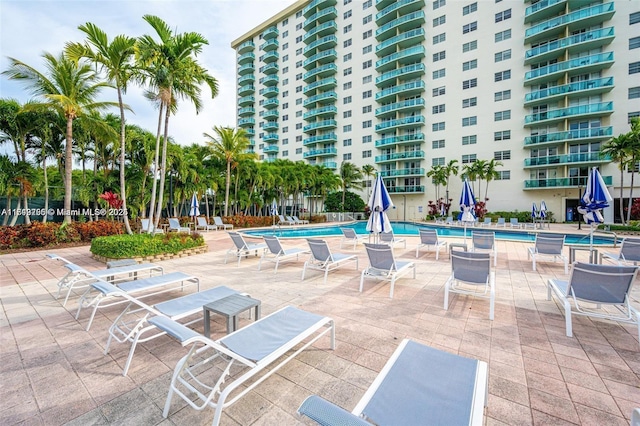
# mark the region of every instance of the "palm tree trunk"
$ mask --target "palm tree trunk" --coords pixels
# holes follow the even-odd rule
[[[66,131],[65,161],[64,185],[65,189],[64,202],[64,209],[65,211],[63,223],[67,224],[71,222],[71,213],[72,187],[72,177],[73,159],[72,142],[73,116],[67,116]]]
[[[629,223],[631,218],[631,208],[633,204],[633,196],[634,182],[635,170],[635,166],[637,162],[637,157],[633,154],[630,162],[629,165],[632,171],[631,176],[631,182],[629,195],[629,199],[627,213],[627,223]]]
[[[133,234],[130,225],[127,212],[127,208],[125,180],[125,152],[126,148],[125,137],[125,119],[123,102],[122,97],[121,88],[118,84],[117,90],[120,113],[120,145],[121,149],[120,156],[120,194],[122,202],[122,211],[126,213],[122,217],[124,222],[126,231],[129,234]]]
[[[11,211],[11,197],[10,193],[7,193],[6,210],[6,211],[10,212]],[[8,224],[8,220],[10,216],[10,213],[9,214],[3,215],[3,217],[2,226],[6,226]]]
[[[17,222],[17,220],[19,216],[18,214],[14,214],[12,218],[10,224],[9,222],[9,226],[15,226]],[[19,210],[21,209],[21,203],[22,201],[20,197],[17,197],[17,204],[16,209]]]
[[[621,163],[620,166],[620,170],[621,174],[620,187],[619,210],[620,208],[621,225],[625,225],[624,203],[624,195],[623,191],[624,187],[623,183],[624,173],[624,167]]]
[[[43,173],[44,183],[45,189],[44,212],[42,220],[42,224],[47,222],[47,214],[49,202],[49,192],[48,179],[46,161],[46,156],[43,151]]]
[[[230,189],[230,181],[231,165],[231,161],[228,160],[227,163],[226,185],[225,192],[225,197],[224,216],[228,216],[229,193]]]
[[[170,108],[167,107],[165,112],[164,135],[162,157],[162,164],[160,170],[160,181],[158,195],[158,200],[156,212],[155,226],[154,229],[158,227],[162,209],[163,197],[164,193],[165,175],[166,166],[167,158],[168,134],[168,129],[170,113]],[[171,106],[171,97],[167,104]]]
[[[163,102],[160,103],[159,114],[157,131],[156,140],[156,145],[154,153],[154,158],[152,178],[152,193],[149,208],[149,223],[157,224],[154,221],[154,212],[156,200],[157,184],[157,179],[159,159],[160,144],[162,120],[164,104]],[[149,232],[151,231],[151,227],[149,227]]]

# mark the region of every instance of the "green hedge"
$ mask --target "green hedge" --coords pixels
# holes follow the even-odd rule
[[[171,233],[153,236],[149,234],[118,235],[94,238],[91,242],[91,246],[90,250],[93,254],[112,259],[119,259],[150,256],[167,253],[174,254],[180,251],[204,245],[204,239],[200,234],[196,233],[189,234],[181,233]]]

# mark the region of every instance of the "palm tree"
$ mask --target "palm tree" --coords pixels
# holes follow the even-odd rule
[[[249,139],[245,130],[241,128],[235,129],[227,127],[216,126],[212,128],[217,136],[213,136],[205,132],[203,136],[208,139],[206,143],[209,145],[212,150],[213,155],[221,160],[225,162],[226,168],[225,195],[224,217],[228,215],[229,197],[232,164],[238,161],[241,156],[246,153],[250,143]]]
[[[105,32],[91,22],[77,28],[87,35],[86,43],[67,43],[65,50],[69,58],[76,61],[86,58],[100,67],[106,74],[108,81],[116,87],[120,114],[120,193],[123,211],[127,212],[127,203],[125,179],[125,153],[126,149],[125,138],[125,116],[124,112],[125,106],[121,95],[126,92],[128,83],[132,80],[135,70],[133,63],[135,38],[122,35],[118,35],[110,43]],[[132,234],[127,213],[122,217],[127,233]]]
[[[374,166],[370,164],[365,164],[361,169],[364,176],[368,178],[375,178],[376,174],[376,170]],[[372,179],[368,179],[368,187],[370,188],[371,186]],[[365,182],[363,182],[364,186]]]
[[[620,134],[620,135],[611,139],[604,144],[599,154],[603,157],[607,157],[618,164],[618,168],[620,172],[620,189],[619,206],[622,225],[625,225],[624,204],[624,197],[623,193],[624,185],[624,171],[627,166],[628,149],[630,145],[630,141],[627,134]]]
[[[449,202],[449,198],[448,200],[449,192],[449,188],[450,178],[453,174],[453,176],[457,176],[459,172],[458,160],[453,159],[455,160],[450,160],[445,167],[446,185],[446,196],[447,198],[446,203],[448,206]]]
[[[633,192],[634,186],[635,170],[640,160],[640,118],[635,117],[631,119],[631,130],[628,134],[629,139],[630,139],[628,151],[629,157],[628,170],[631,170],[631,180],[627,216],[627,222],[629,222],[631,218],[631,207],[633,203]]]
[[[346,193],[348,188],[361,189],[362,187],[362,172],[355,164],[345,161],[341,163],[340,170],[340,176],[342,183],[342,206],[344,210],[344,208]]]
[[[494,160],[496,159],[492,159],[484,164],[484,169],[483,174],[486,181],[485,196],[484,201],[488,200],[488,190],[489,182],[496,179],[500,176],[497,170],[496,170],[498,166],[502,166],[504,164],[499,161]]]
[[[436,200],[440,199],[439,191],[440,185],[448,184],[448,179],[446,175],[446,167],[439,165],[433,165],[429,171],[427,172],[426,176],[431,178],[433,183],[436,188]],[[448,204],[448,200],[447,200],[445,204]]]
[[[9,68],[1,73],[10,79],[23,81],[35,96],[43,101],[39,104],[31,107],[38,107],[51,108],[66,119],[65,170],[64,183],[65,188],[64,203],[65,214],[64,223],[71,223],[72,171],[73,121],[78,118],[93,110],[99,110],[116,105],[112,102],[97,102],[96,99],[103,87],[111,87],[108,83],[100,81],[95,71],[87,64],[80,64],[70,60],[62,54],[57,57],[49,53],[44,53],[44,57],[47,74],[43,74],[32,67],[14,58],[9,58],[10,62]]]

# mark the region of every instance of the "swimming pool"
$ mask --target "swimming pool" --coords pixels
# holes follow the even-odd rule
[[[255,236],[275,235],[281,238],[311,238],[337,236],[343,236],[340,227],[353,228],[357,234],[367,235],[365,220],[353,223],[342,225],[310,227],[275,228],[243,231],[247,234]],[[464,234],[464,227],[438,226],[405,222],[393,222],[393,232],[398,235],[411,236],[417,236],[420,228],[437,230],[439,236],[443,237],[462,238]],[[494,228],[467,228],[467,237],[471,236],[472,229],[491,231],[495,232],[496,239],[501,240],[524,241],[534,242],[536,232],[521,230],[498,230]],[[566,234],[565,244],[589,244],[589,236],[581,234]],[[614,237],[594,236],[593,245],[614,245]]]

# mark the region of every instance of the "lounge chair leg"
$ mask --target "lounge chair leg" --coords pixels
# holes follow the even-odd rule
[[[564,304],[565,310],[566,332],[567,337],[573,337],[572,329],[571,308],[569,301],[565,300]]]

